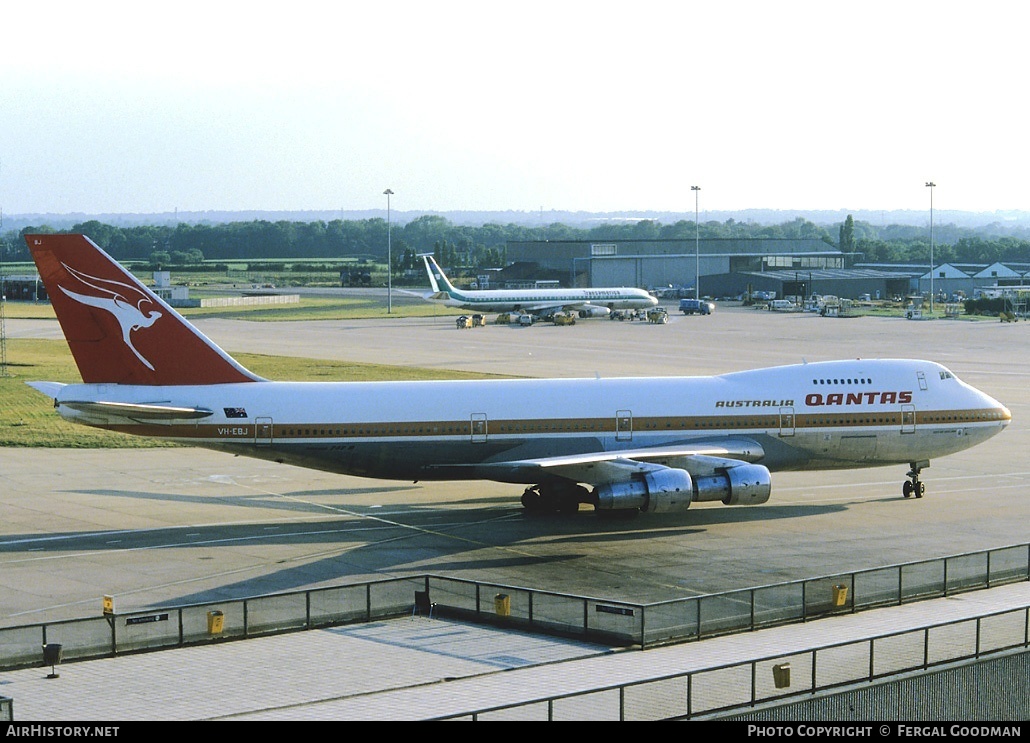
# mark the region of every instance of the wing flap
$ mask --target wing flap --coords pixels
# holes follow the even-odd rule
[[[549,457],[540,457],[483,463],[473,466],[481,476],[502,481],[533,483],[552,476],[594,485],[627,481],[640,474],[669,467],[687,470],[692,476],[706,476],[744,464],[760,461],[764,456],[764,450],[757,442],[747,439],[727,439],[719,441],[702,442],[680,445],[587,453]]]
[[[543,314],[549,312],[557,312],[563,310],[566,305],[549,301],[550,302],[528,302],[519,304],[521,311],[536,314]]]

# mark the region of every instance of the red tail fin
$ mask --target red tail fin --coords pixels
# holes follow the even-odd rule
[[[260,381],[257,377],[236,362],[84,235],[67,234],[63,235],[25,235],[26,240],[84,382],[150,385],[192,385]]]

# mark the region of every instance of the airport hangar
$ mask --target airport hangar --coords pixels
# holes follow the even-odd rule
[[[926,266],[874,264],[862,264],[860,253],[846,253],[819,239],[755,238],[721,238],[717,239],[669,239],[514,241],[507,242],[507,262],[522,267],[535,266],[538,276],[559,279],[565,286],[634,286],[652,289],[670,289],[682,296],[691,296],[699,273],[703,297],[736,297],[748,290],[775,292],[777,297],[819,294],[855,298],[867,295],[886,299],[930,292],[931,273]],[[962,291],[971,298],[985,285],[1030,281],[1030,274],[1001,265],[956,268],[947,264],[934,268],[934,293]]]

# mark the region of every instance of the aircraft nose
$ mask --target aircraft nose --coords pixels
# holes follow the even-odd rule
[[[1002,427],[1008,426],[1011,422],[1012,416],[1009,408],[988,394],[980,392],[982,399],[981,405],[992,413],[995,418],[1000,421]]]
[[[1012,416],[1010,410],[1005,406],[1001,404],[1000,409],[1002,417],[1002,423],[1007,426],[1011,421]]]

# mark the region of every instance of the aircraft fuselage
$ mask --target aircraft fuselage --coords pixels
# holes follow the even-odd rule
[[[966,449],[1000,432],[1010,420],[1008,409],[933,362],[902,360],[862,360],[812,363],[733,373],[712,377],[315,383],[275,382],[163,387],[124,385],[66,385],[54,403],[63,416],[80,423],[137,435],[152,436],[330,471],[378,478],[425,480],[481,477],[475,465],[584,452],[619,452],[733,438],[755,442],[756,460],[771,470],[866,467],[926,460]],[[210,411],[210,415],[187,419],[116,413],[117,402]],[[498,480],[533,482],[514,471]],[[76,405],[76,400],[111,403],[107,408]]]

